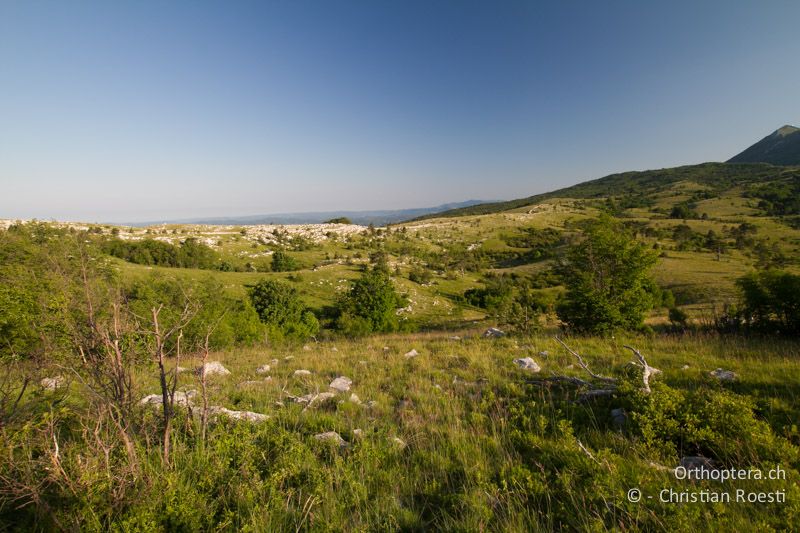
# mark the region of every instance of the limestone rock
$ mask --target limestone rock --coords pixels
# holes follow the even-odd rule
[[[209,415],[214,416],[224,416],[235,420],[239,420],[251,422],[262,422],[268,420],[269,416],[267,415],[250,411],[238,411],[232,410],[219,406],[209,406]]]
[[[681,458],[679,467],[680,466],[688,470],[699,469],[712,470],[716,468],[714,461],[708,458],[700,456],[686,456]]]
[[[725,370],[721,368],[717,368],[716,370],[709,372],[710,376],[714,377],[721,381],[732,381],[736,379],[737,375],[733,371]]]
[[[536,373],[541,371],[540,367],[531,357],[522,358],[514,359],[513,362],[521,369]]]
[[[314,438],[321,441],[328,441],[336,443],[338,446],[343,447],[347,446],[347,442],[335,431],[326,432],[314,435]]]
[[[333,380],[330,384],[330,388],[334,389],[340,392],[348,392],[352,384],[352,380],[344,376],[340,376]]]
[[[198,368],[196,372],[201,376],[224,375],[228,375],[232,373],[226,368],[218,361],[212,361]]]
[[[502,337],[506,335],[503,331],[497,328],[491,327],[484,332],[483,337],[488,338],[497,338]]]
[[[619,428],[623,427],[627,421],[627,415],[624,409],[620,408],[615,408],[617,409],[612,409],[610,413],[612,418],[612,423],[614,427]]]
[[[52,377],[46,377],[40,380],[40,386],[44,389],[48,391],[54,391],[64,386],[67,381],[61,376],[56,376]]]
[[[175,405],[180,405],[185,407],[194,405],[194,398],[196,398],[199,393],[195,390],[188,390],[186,391],[175,391],[174,398]],[[162,395],[160,394],[151,394],[142,398],[139,402],[140,405],[145,405],[162,406]]]

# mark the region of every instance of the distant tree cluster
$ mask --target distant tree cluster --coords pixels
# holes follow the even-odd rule
[[[152,239],[146,239],[138,241],[130,241],[112,238],[101,241],[101,249],[107,254],[133,263],[146,265],[184,268],[217,269],[221,264],[217,253],[209,247],[192,238],[188,238],[178,245]]]

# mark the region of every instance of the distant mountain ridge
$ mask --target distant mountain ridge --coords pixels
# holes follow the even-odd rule
[[[354,224],[380,226],[422,216],[481,204],[488,202],[481,200],[468,200],[466,201],[443,204],[435,207],[388,210],[353,211],[301,212],[228,217],[202,217],[187,219],[141,222],[124,224],[129,226],[140,227],[158,224],[197,224],[220,225],[302,224],[313,224],[322,223],[337,218],[346,217]]]
[[[785,166],[800,165],[800,128],[789,125],[785,125],[727,161],[731,163],[766,163]]]
[[[415,220],[489,214],[508,211],[540,203],[551,198],[562,198],[585,199],[612,197],[644,197],[669,187],[677,182],[688,181],[715,187],[727,187],[737,184],[741,185],[759,183],[781,176],[788,172],[794,177],[799,174],[796,170],[762,163],[701,163],[703,164],[643,171],[632,171],[610,175],[557,190],[519,199],[469,206],[435,214],[427,214],[416,218]]]
[[[575,198],[589,198],[607,196],[647,194],[657,188],[684,180],[689,180],[709,185],[733,182],[751,183],[780,174],[785,166],[800,166],[800,128],[787,124],[724,163],[708,163],[653,170],[624,172],[581,183],[568,187],[519,199],[466,206],[438,213],[417,216],[414,220],[419,220],[440,217],[453,217],[497,213],[539,203],[550,198],[560,197]]]

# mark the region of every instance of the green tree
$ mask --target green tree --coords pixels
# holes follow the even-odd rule
[[[571,247],[559,267],[567,291],[557,308],[558,317],[573,330],[584,333],[603,334],[619,329],[636,329],[642,327],[645,314],[653,305],[653,282],[649,275],[649,271],[657,260],[656,254],[642,243],[637,241],[617,222],[606,215],[591,222],[584,232],[583,239]]]
[[[525,335],[529,335],[541,329],[541,318],[553,305],[554,299],[551,294],[535,289],[530,280],[522,279],[516,283],[514,293],[502,303],[498,310],[498,315],[501,323],[509,326],[514,330]]]
[[[339,303],[340,315],[338,321],[338,327],[347,334],[354,335],[367,334],[373,332],[389,332],[398,330],[399,324],[396,310],[404,304],[404,300],[396,291],[389,275],[385,270],[376,267],[365,271],[359,279],[353,282],[349,292]]]
[[[740,315],[745,323],[751,326],[763,329],[775,329],[791,334],[800,334],[800,276],[777,270],[766,270],[764,271],[752,272],[738,279],[737,285],[741,292],[742,300]]]
[[[314,314],[303,304],[298,295],[296,288],[284,282],[273,280],[265,279],[250,288],[249,294],[251,302],[262,322],[267,325],[273,338],[289,338],[304,339],[314,335],[319,331],[319,323]]]

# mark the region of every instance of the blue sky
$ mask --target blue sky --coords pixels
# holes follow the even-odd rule
[[[0,9],[0,218],[130,221],[297,211],[418,207],[469,199],[507,199],[530,195],[620,171],[725,160],[785,123],[800,124],[800,2],[526,2],[412,1],[54,2],[5,0]]]

